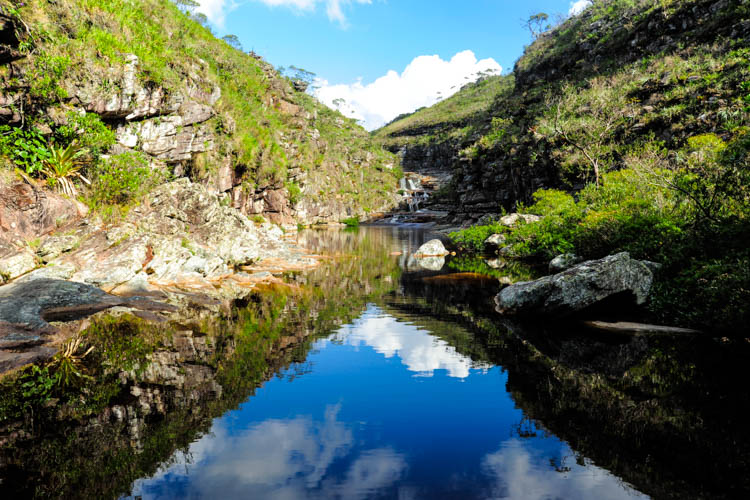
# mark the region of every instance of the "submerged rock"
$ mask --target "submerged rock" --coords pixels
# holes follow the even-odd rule
[[[517,283],[502,290],[496,297],[496,309],[500,314],[515,315],[540,314],[556,316],[565,316],[581,310],[615,294],[629,292],[635,299],[637,304],[643,304],[646,300],[653,282],[653,275],[650,269],[640,261],[631,258],[627,251],[598,260],[588,261],[577,265],[563,272],[533,281]]]
[[[444,256],[450,254],[445,248],[442,242],[438,239],[433,239],[423,244],[417,251],[415,255],[419,257],[425,257]]]

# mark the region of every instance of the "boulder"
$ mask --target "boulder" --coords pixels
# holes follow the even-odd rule
[[[504,247],[506,240],[506,236],[503,234],[493,234],[487,238],[484,242],[485,248],[489,250],[496,251]]]
[[[625,292],[633,296],[637,304],[642,304],[646,301],[653,282],[653,275],[650,269],[640,261],[631,258],[627,251],[597,260],[584,262],[560,273],[529,282],[519,282],[504,289],[495,297],[496,309],[500,314],[517,315],[542,314],[561,317],[577,312],[599,302],[608,297]]]
[[[550,261],[548,269],[550,273],[555,274],[563,271],[581,262],[583,260],[576,255],[571,253],[568,253],[559,255]]]
[[[514,213],[501,217],[499,221],[502,225],[510,227],[516,226],[522,221],[526,223],[532,223],[541,220],[541,217],[535,215],[529,214],[525,214]]]
[[[37,262],[35,257],[29,250],[24,250],[0,257],[0,283],[11,280],[24,274],[36,268],[37,266]]]
[[[427,242],[420,246],[415,255],[415,256],[420,257],[435,257],[444,256],[450,254],[445,248],[442,242],[438,239],[434,239]]]

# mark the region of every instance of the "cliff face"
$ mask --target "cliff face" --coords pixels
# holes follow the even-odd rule
[[[175,177],[187,176],[201,184],[246,215],[260,215],[278,224],[336,222],[351,215],[361,217],[391,207],[398,180],[397,158],[375,146],[364,129],[297,90],[270,65],[252,53],[246,54],[219,39],[168,0],[108,1],[63,0],[54,2],[35,0],[25,2],[0,1],[0,122],[12,128],[35,129],[51,144],[65,128],[78,126],[74,116],[94,115],[114,133],[114,144],[103,140],[100,152],[112,155],[133,152],[145,154],[152,167]]]
[[[595,127],[577,131],[581,137],[600,135],[596,140],[607,169],[622,169],[629,145],[658,140],[668,149],[679,149],[690,136],[707,132],[722,134],[746,122],[742,86],[747,79],[747,40],[750,33],[750,6],[746,0],[687,0],[664,2],[614,0],[594,3],[590,8],[539,37],[516,63],[513,74],[481,93],[471,85],[445,101],[396,121],[374,133],[392,151],[402,151],[407,169],[420,171],[419,161],[426,159],[427,166],[437,164],[452,174],[452,183],[446,193],[454,207],[454,221],[471,222],[485,215],[513,209],[518,202],[529,203],[532,193],[542,187],[578,188],[592,179],[570,171],[586,169],[556,128],[555,112],[566,112]]]

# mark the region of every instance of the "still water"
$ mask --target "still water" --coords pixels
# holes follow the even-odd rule
[[[360,316],[314,343],[305,360],[282,371],[234,410],[213,421],[210,431],[175,456],[152,477],[137,480],[130,498],[260,498],[279,499],[334,498],[350,499],[383,498],[415,499],[419,498],[600,499],[647,498],[623,481],[572,450],[569,445],[527,418],[506,388],[508,374],[502,366],[486,361],[475,361],[436,335],[435,329],[453,338],[473,335],[460,325],[433,319],[426,325],[423,317],[394,309],[384,302],[367,304]],[[392,257],[406,273],[438,275],[451,273],[450,269],[422,269],[419,262],[409,262],[409,255],[430,235],[415,230],[362,229],[385,237],[388,244],[381,249],[402,251]]]
[[[361,316],[326,338],[316,342],[304,365],[283,371],[237,409],[214,421],[211,431],[151,478],[137,481],[132,495],[145,498],[254,498],[298,499],[307,498],[437,498],[596,499],[645,498],[624,482],[577,454],[564,442],[527,421],[506,390],[507,374],[501,366],[474,362],[428,330],[371,303]]]
[[[94,348],[82,386],[31,405],[10,387],[0,394],[0,498],[269,499],[441,499],[525,499],[750,498],[750,376],[746,368],[750,342],[696,337],[681,338],[608,335],[586,331],[575,321],[514,322],[495,314],[492,299],[505,281],[531,279],[535,272],[515,263],[462,257],[417,260],[411,255],[432,235],[415,227],[363,227],[356,231],[303,231],[297,243],[326,258],[318,269],[285,276],[286,284],[262,288],[223,311],[190,308],[169,324],[152,325],[127,318],[97,321],[84,336]]]

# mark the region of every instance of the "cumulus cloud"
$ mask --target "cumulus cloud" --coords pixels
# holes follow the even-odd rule
[[[234,424],[222,419],[215,421],[210,433],[190,445],[188,454],[177,453],[151,478],[137,480],[133,486],[132,496],[146,498],[166,498],[174,495],[174,491],[191,491],[191,497],[232,499],[267,498],[295,500],[301,498],[330,498],[365,499],[375,492],[388,488],[402,477],[407,468],[406,457],[390,448],[357,449],[352,430],[338,419],[341,404],[328,406],[323,421],[314,420],[309,416],[301,416],[291,419],[270,419],[241,430],[235,429]],[[343,477],[336,471],[336,461],[350,464]]]
[[[236,3],[231,0],[200,0],[200,5],[194,11],[205,14],[209,21],[219,27],[223,29],[227,13],[236,7]]]
[[[318,81],[319,88],[315,94],[318,99],[330,107],[337,109],[347,116],[361,121],[365,128],[372,130],[383,125],[402,113],[408,113],[424,106],[431,106],[440,100],[451,96],[467,83],[477,80],[482,74],[501,74],[502,67],[492,58],[478,60],[472,51],[466,50],[455,55],[448,62],[435,55],[424,55],[415,58],[400,74],[393,70],[372,82],[366,84],[359,80],[351,84],[331,84],[323,79]]]
[[[584,10],[592,4],[591,0],[579,0],[575,1],[571,1],[570,8],[568,13],[571,17],[579,14]]]

